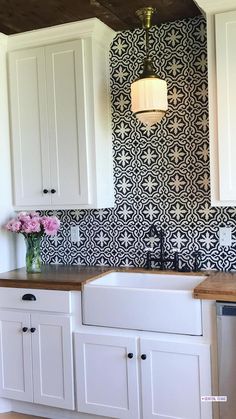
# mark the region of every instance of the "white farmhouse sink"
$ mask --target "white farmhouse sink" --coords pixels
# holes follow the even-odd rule
[[[92,325],[132,329],[172,333],[198,335],[202,335],[201,300],[194,300],[192,296],[193,290],[205,277],[201,276],[143,273],[112,272],[105,275],[104,276],[85,285],[82,296],[83,302],[83,324]]]

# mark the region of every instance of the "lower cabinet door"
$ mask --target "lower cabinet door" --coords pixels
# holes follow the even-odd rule
[[[34,402],[45,405],[69,409],[74,409],[74,393],[73,370],[72,342],[71,321],[69,316],[46,314],[35,314],[31,315],[31,328],[33,364],[34,388]]]
[[[113,418],[126,419],[138,419],[140,414],[139,409],[138,384],[137,351],[137,338],[124,336],[81,333],[75,333],[76,384],[78,407],[79,412],[95,414]]]
[[[0,312],[0,396],[13,399],[32,402],[33,398],[32,369],[31,344],[30,321],[30,315],[22,312],[6,311],[2,310]]]
[[[210,345],[206,344],[196,344],[167,341],[157,341],[146,339],[141,339],[141,376],[143,411],[143,419],[149,419],[153,418],[164,419],[212,419],[212,413],[211,403],[207,402],[201,402],[201,396],[206,396],[211,395]]]

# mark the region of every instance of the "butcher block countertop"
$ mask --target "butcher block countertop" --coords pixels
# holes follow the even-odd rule
[[[236,273],[217,272],[211,271],[213,272],[206,272],[209,276],[194,289],[194,298],[198,299],[202,299],[223,301],[227,301],[236,302]]]
[[[0,287],[28,288],[37,289],[60,290],[68,291],[75,290],[79,291],[82,289],[83,285],[90,281],[100,277],[106,273],[118,271],[124,272],[157,273],[181,275],[184,273],[169,271],[161,271],[157,269],[148,270],[144,268],[125,268],[109,267],[89,266],[67,265],[42,265],[42,273],[27,273],[25,268],[18,269],[10,271],[4,273],[0,273]],[[201,273],[197,273],[197,275],[205,275],[202,271]],[[196,273],[189,273],[186,275],[196,275]]]
[[[105,273],[111,270],[111,268],[105,267],[91,267],[72,265],[42,265],[42,273],[27,273],[25,268],[18,269],[10,271],[4,273],[0,273],[0,287],[26,288],[69,291],[74,290],[79,291],[82,289],[82,285],[91,280],[99,277]]]
[[[84,284],[90,281],[100,277],[106,273],[117,271],[128,272],[151,273],[179,275],[196,275],[206,277],[194,290],[193,297],[197,299],[204,299],[226,301],[236,301],[236,273],[227,273],[210,271],[206,272],[197,272],[185,273],[170,271],[161,271],[156,269],[148,270],[141,268],[119,268],[92,266],[62,265],[43,265],[41,273],[27,274],[25,268],[18,269],[10,271],[4,273],[0,273],[0,287],[23,288],[55,290],[70,291],[81,291]]]
[[[27,275],[25,268],[18,269],[10,271],[4,273],[0,273],[0,287],[26,288],[39,289],[57,290],[70,291],[74,290],[78,291],[82,290],[83,285],[90,281],[100,277],[106,273],[115,271],[128,272],[150,273],[183,275],[183,273],[171,271],[161,271],[157,269],[148,270],[144,268],[121,268],[109,267],[89,266],[67,265],[42,265],[42,273],[28,273]],[[202,272],[200,273],[184,273],[184,275],[206,275]]]

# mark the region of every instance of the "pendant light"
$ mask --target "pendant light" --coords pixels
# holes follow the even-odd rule
[[[152,61],[149,55],[149,30],[151,26],[151,19],[155,9],[151,7],[147,7],[138,10],[136,13],[142,22],[142,25],[145,31],[146,57],[143,62],[143,72],[139,78],[131,84],[131,110],[142,123],[146,125],[151,126],[161,121],[168,108],[167,97],[167,85],[166,81],[159,78],[155,73]]]

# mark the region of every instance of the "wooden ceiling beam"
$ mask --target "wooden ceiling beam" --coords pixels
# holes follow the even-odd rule
[[[158,24],[188,17],[196,16],[200,12],[193,0],[116,0],[29,0],[25,1],[19,0],[0,0],[0,31],[8,35],[10,34],[32,30],[94,17],[98,18],[115,30],[132,29],[141,25],[135,14],[136,10],[147,5],[156,7],[158,11],[153,20],[153,24]]]

